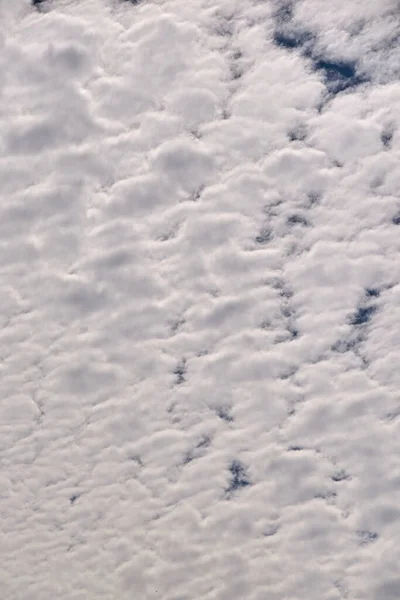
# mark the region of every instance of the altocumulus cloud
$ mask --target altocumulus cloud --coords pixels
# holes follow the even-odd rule
[[[0,301],[0,498],[1,506],[0,593],[7,600],[87,599],[240,600],[399,600],[400,590],[397,559],[400,530],[400,374],[399,370],[400,276],[400,151],[399,18],[397,1],[287,0],[43,0],[3,0],[0,10]]]

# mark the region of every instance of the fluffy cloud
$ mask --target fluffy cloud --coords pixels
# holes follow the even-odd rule
[[[398,21],[395,1],[360,2],[195,0],[79,0],[13,1],[2,6],[0,14],[0,220],[1,314],[0,493],[2,510],[1,595],[11,600],[63,600],[144,598],[149,600],[238,599],[398,600],[400,592],[396,553],[399,530],[399,337],[400,251]]]

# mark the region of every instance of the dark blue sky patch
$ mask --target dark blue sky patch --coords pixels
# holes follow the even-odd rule
[[[338,160],[333,159],[331,162],[332,166],[333,166],[340,169],[344,167],[344,164]]]
[[[339,482],[352,479],[351,478],[350,475],[345,471],[343,469],[338,471],[337,471],[332,475],[331,479],[335,482]]]
[[[204,185],[200,185],[197,189],[192,192],[189,197],[189,201],[196,202],[201,198],[201,195],[205,188],[205,186]],[[192,131],[193,135],[197,138],[201,137],[201,135],[196,134],[199,132]]]
[[[256,243],[262,245],[267,243],[271,240],[272,236],[272,235],[271,231],[267,228],[262,228],[259,233],[256,237],[255,239]]]
[[[382,143],[385,148],[390,148],[393,137],[393,133],[390,131],[383,131],[381,134],[381,139]]]
[[[279,527],[275,524],[271,524],[267,526],[264,531],[263,534],[264,537],[271,537],[275,535],[278,531]]]
[[[190,463],[194,460],[194,457],[192,453],[191,452],[187,452],[184,457],[183,460],[183,465],[186,465]]]
[[[202,457],[211,443],[211,439],[207,436],[205,436],[196,444],[195,448],[185,454],[183,461],[183,464],[188,464],[194,460]]]
[[[358,532],[358,536],[360,540],[360,544],[363,545],[369,544],[375,542],[379,537],[379,535],[375,532],[370,531],[366,530],[363,530]]]
[[[198,443],[196,446],[196,448],[204,448],[209,446],[211,442],[210,438],[208,436],[204,436]]]
[[[287,299],[289,299],[293,297],[293,291],[288,287],[283,284],[279,285],[279,287],[280,291],[279,292],[280,297]]]
[[[288,132],[288,137],[290,141],[303,141],[305,140],[307,136],[306,132],[303,128],[299,127],[299,128],[292,130]]]
[[[231,493],[240,489],[246,487],[250,485],[250,481],[247,476],[245,468],[241,462],[235,460],[230,465],[229,469],[231,476],[231,480],[229,486],[226,491],[227,493]]]
[[[298,214],[295,214],[290,216],[287,220],[287,224],[291,226],[297,225],[308,226],[308,222],[307,221],[303,216]]]
[[[350,321],[350,324],[357,326],[363,325],[369,322],[376,311],[377,310],[376,306],[369,306],[365,307],[360,307]]]
[[[357,74],[356,63],[350,61],[346,62],[342,61],[330,61],[322,59],[314,59],[314,69],[321,72],[324,76],[326,84],[329,90],[334,93],[337,93],[346,89],[360,85],[366,81],[364,78]]]
[[[177,366],[174,371],[174,375],[176,376],[175,384],[179,385],[185,382],[186,380],[186,361],[184,358]]]
[[[289,49],[293,49],[298,47],[299,45],[298,41],[295,36],[291,34],[287,34],[276,32],[274,35],[274,41],[276,45]]]
[[[312,40],[312,37],[310,33],[298,30],[292,29],[288,30],[281,29],[276,31],[273,38],[276,45],[284,48],[290,50],[301,48],[307,53],[307,44],[309,47]]]
[[[400,225],[400,211],[399,213],[395,215],[392,219],[392,223],[395,225]]]
[[[233,422],[233,420],[234,420],[232,416],[229,408],[225,406],[220,406],[217,411],[217,415],[223,420],[227,422]]]
[[[376,288],[367,288],[366,291],[366,296],[369,297],[379,297],[380,295],[380,290]]]
[[[327,78],[334,78],[341,77],[347,79],[355,78],[356,72],[354,64],[349,63],[333,62],[321,60],[317,60],[315,63],[315,68],[321,70],[325,70]]]
[[[293,308],[286,304],[281,307],[281,312],[283,317],[288,318],[289,318],[295,315],[294,314]]]

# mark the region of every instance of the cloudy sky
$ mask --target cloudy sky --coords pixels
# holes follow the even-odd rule
[[[400,596],[399,559],[400,521],[400,135],[400,5],[398,0],[47,0],[33,6],[29,0],[0,0],[0,533],[0,596],[8,600],[398,600]]]

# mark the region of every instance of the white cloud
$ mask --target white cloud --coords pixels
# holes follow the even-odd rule
[[[4,3],[0,12],[0,270],[0,398],[1,519],[0,594],[10,600],[145,598],[151,600],[227,599],[394,600],[400,593],[396,556],[399,527],[399,377],[398,373],[399,239],[399,100],[396,2],[330,2],[191,1],[46,0],[35,8],[26,0]]]

